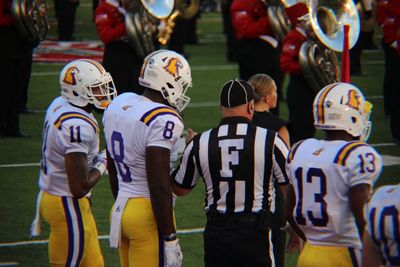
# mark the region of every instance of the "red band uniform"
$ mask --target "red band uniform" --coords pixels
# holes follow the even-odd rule
[[[378,1],[377,20],[381,27],[383,35],[382,44],[385,56],[385,71],[383,89],[385,108],[386,115],[390,115],[390,123],[392,136],[395,142],[399,144],[400,142],[400,92],[398,85],[400,82],[400,75],[399,77],[400,69],[400,2],[397,0],[384,0]]]
[[[231,16],[233,28],[235,35],[238,40],[237,49],[237,58],[239,65],[239,77],[244,80],[248,80],[253,75],[259,73],[265,73],[272,77],[276,83],[279,96],[282,83],[283,75],[279,67],[279,56],[280,50],[278,41],[275,39],[268,20],[266,4],[260,0],[234,0],[231,6]],[[278,105],[276,110],[272,110],[274,114],[278,112]]]
[[[0,3],[0,70],[2,81],[2,92],[4,100],[0,108],[0,137],[6,136],[19,137],[27,137],[20,131],[19,124],[19,113],[25,109],[27,98],[27,91],[31,72],[33,44],[23,38],[17,28],[11,12],[12,0],[2,0]]]
[[[300,140],[313,137],[315,133],[313,122],[312,105],[316,93],[311,89],[303,75],[299,61],[299,52],[302,45],[307,39],[306,31],[297,22],[298,17],[307,14],[307,7],[303,4],[298,4],[287,9],[286,11],[293,26],[292,30],[289,31],[282,43],[282,51],[280,57],[280,66],[282,71],[289,74],[290,78],[287,90],[287,101],[289,112],[289,120],[293,126],[293,133],[291,136],[291,142],[295,143]]]
[[[137,56],[133,46],[129,43],[125,26],[125,17],[126,11],[122,6],[122,1],[110,0],[105,1],[100,1],[99,5],[96,9],[95,14],[95,21],[98,35],[105,45],[103,61],[103,66],[113,77],[118,94],[125,92],[133,92],[141,94],[143,91],[139,85],[137,78],[139,76],[141,67],[144,59]]]

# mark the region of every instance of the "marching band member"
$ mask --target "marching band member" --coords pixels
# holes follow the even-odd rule
[[[125,17],[129,3],[129,1],[121,0],[101,0],[95,12],[95,21],[98,34],[105,46],[104,50],[103,63],[104,67],[109,71],[113,78],[119,95],[120,93],[127,92],[143,93],[137,79],[144,59],[138,57],[133,46],[129,43],[125,25]]]
[[[289,112],[289,121],[293,124],[293,129],[291,137],[293,143],[303,139],[314,137],[315,131],[313,124],[312,106],[313,100],[316,94],[308,84],[302,73],[301,67],[299,61],[299,54],[301,46],[307,39],[307,34],[304,25],[298,21],[298,18],[308,13],[306,5],[301,2],[286,9],[286,11],[290,19],[293,28],[287,34],[282,43],[282,50],[280,58],[280,66],[283,72],[290,74],[290,78],[287,90],[287,101]]]
[[[279,66],[279,58],[280,50],[278,40],[274,37],[267,14],[267,7],[265,2],[260,0],[234,0],[231,6],[231,16],[234,33],[238,41],[236,50],[239,67],[239,77],[244,80],[248,80],[253,75],[259,73],[265,73],[272,77],[276,84],[279,96],[282,83],[283,75]],[[273,113],[278,113],[279,109],[279,104],[275,109],[271,109]]]
[[[381,23],[381,27],[383,35],[382,45],[385,56],[385,71],[383,89],[385,109],[386,115],[390,115],[390,126],[393,139],[395,143],[400,144],[400,104],[400,90],[397,89],[400,82],[400,75],[399,77],[400,69],[400,1],[390,0],[383,1],[383,0],[378,3],[378,22]]]

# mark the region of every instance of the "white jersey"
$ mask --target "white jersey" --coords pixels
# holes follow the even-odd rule
[[[382,261],[387,266],[400,266],[400,184],[397,185],[383,186],[377,189],[368,203],[365,208],[365,218],[367,221],[367,226],[366,228],[368,232],[375,244],[379,249]]]
[[[119,195],[130,198],[137,197],[143,197],[150,198],[150,194],[147,181],[145,158],[146,148],[150,146],[154,146],[166,148],[170,150],[180,137],[183,130],[183,124],[180,115],[172,108],[161,103],[153,102],[146,97],[137,95],[133,93],[124,93],[115,98],[104,113],[103,122],[107,148],[113,159],[118,173]]]
[[[338,140],[334,141],[328,141],[313,139],[308,139],[295,144],[290,151],[287,160],[287,173],[293,186],[296,197],[296,204],[293,213],[294,219],[306,236],[309,243],[313,245],[328,246],[343,246],[361,249],[361,243],[354,217],[351,211],[349,203],[349,188],[361,184],[373,185],[381,172],[382,162],[380,155],[370,146],[363,142],[356,141],[350,142]]]
[[[61,196],[73,196],[70,190],[65,165],[65,154],[76,152],[81,152],[87,155],[89,170],[93,165],[99,150],[99,127],[97,122],[93,115],[80,108],[75,107],[62,97],[57,97],[50,105],[47,110],[44,123],[43,135],[41,169],[40,174],[39,185],[42,190],[54,195]]]

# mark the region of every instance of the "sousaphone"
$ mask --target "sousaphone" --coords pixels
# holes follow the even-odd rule
[[[285,9],[290,7],[296,4],[305,1],[303,0],[267,0],[266,5],[267,3],[267,13],[271,28],[275,36],[278,40],[282,41],[291,28],[291,23],[285,11]]]
[[[125,23],[128,36],[139,58],[144,58],[146,55],[155,50],[160,46],[164,46],[168,44],[175,25],[175,18],[180,17],[183,19],[188,19],[197,14],[199,7],[199,0],[193,0],[189,1],[181,0],[140,0],[140,3],[132,4],[125,17]]]
[[[358,39],[360,31],[360,22],[358,12],[353,0],[311,0],[308,4],[309,13],[300,19],[305,23],[308,36],[308,40],[302,44],[299,56],[299,60],[303,74],[311,88],[316,92],[329,84],[334,83],[339,81],[340,73],[336,52],[342,52],[344,40],[344,25],[350,25],[349,38],[349,48],[353,47]]]
[[[16,22],[16,25],[20,33],[23,38],[34,46],[38,45],[40,41],[44,40],[46,36],[49,29],[48,18],[47,20],[48,6],[46,0],[12,0],[12,13],[13,17]]]

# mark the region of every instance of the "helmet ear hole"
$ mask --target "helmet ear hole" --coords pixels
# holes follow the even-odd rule
[[[75,91],[73,91],[73,95],[76,97],[80,95]]]
[[[165,97],[163,98],[167,98],[169,95],[168,90],[166,90],[163,86],[161,90],[163,96]]]
[[[351,119],[353,124],[356,123],[357,123],[357,118],[356,117],[352,117]]]
[[[173,85],[168,82],[167,81],[167,86],[171,89],[175,88],[174,87]]]

